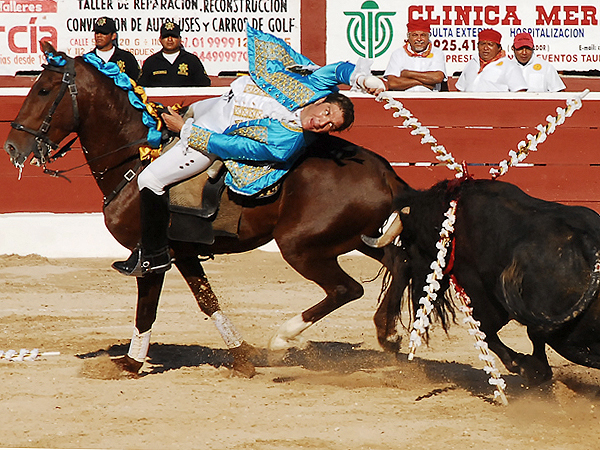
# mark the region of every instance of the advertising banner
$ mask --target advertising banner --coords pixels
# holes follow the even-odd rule
[[[384,70],[393,51],[404,45],[407,33],[406,26],[409,20],[422,19],[429,21],[431,25],[430,41],[444,51],[448,75],[461,70],[469,59],[477,55],[477,42],[479,30],[492,28],[503,34],[502,47],[510,56],[514,36],[521,32],[528,32],[533,36],[536,55],[553,64],[557,70],[581,71],[600,70],[600,4],[586,0],[577,1],[565,0],[559,4],[530,1],[498,1],[494,2],[427,0],[421,4],[395,0],[347,0],[342,3],[329,1],[327,5],[327,61],[354,60],[360,56],[375,59],[373,70]]]
[[[0,0],[0,75],[13,75],[19,71],[40,70],[45,60],[39,46],[39,39],[47,39],[59,50],[71,56],[77,56],[94,49],[93,26],[96,17],[107,16],[113,18],[117,25],[119,46],[135,55],[141,65],[146,58],[161,48],[158,38],[160,27],[166,20],[173,20],[180,25],[182,32],[182,43],[187,50],[197,55],[202,61],[208,74],[215,75],[222,71],[247,70],[247,57],[245,24],[249,23],[253,27],[284,39],[295,48],[300,49],[300,0]]]

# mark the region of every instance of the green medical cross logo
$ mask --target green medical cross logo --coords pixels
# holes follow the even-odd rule
[[[393,27],[389,17],[394,16],[396,12],[378,12],[379,6],[375,1],[369,0],[362,4],[360,12],[344,12],[344,15],[350,16],[347,28],[347,39],[350,46],[355,53],[362,57],[373,58],[380,56],[388,49],[391,44],[393,36]]]

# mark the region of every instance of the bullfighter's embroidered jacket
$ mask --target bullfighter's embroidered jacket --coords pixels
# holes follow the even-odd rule
[[[307,58],[296,52],[284,41],[276,37],[248,27],[248,48],[250,77],[243,77],[233,82],[228,101],[233,124],[220,133],[194,125],[188,139],[188,146],[200,151],[216,155],[223,159],[229,171],[226,180],[227,185],[240,194],[253,195],[275,183],[288,172],[305,147],[312,133],[304,132],[301,126],[299,113],[301,108],[337,90],[337,85],[341,83],[350,85],[355,65],[347,62],[341,62],[318,68]],[[292,66],[311,66],[317,69],[304,76],[288,69]]]

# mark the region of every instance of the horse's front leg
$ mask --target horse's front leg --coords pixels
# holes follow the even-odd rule
[[[300,334],[318,321],[336,309],[362,296],[364,292],[362,286],[342,270],[338,263],[336,258],[308,257],[296,257],[296,254],[285,254],[285,247],[280,244],[283,256],[292,267],[306,278],[318,284],[327,294],[325,298],[318,303],[293,317],[280,326],[276,333],[269,341],[269,349],[273,351],[285,350],[291,348],[303,348],[307,342]]]
[[[206,315],[210,317],[221,335],[230,353],[234,357],[233,370],[247,377],[253,377],[256,373],[254,365],[251,361],[251,358],[256,355],[257,350],[252,346],[243,340],[241,335],[225,314],[221,311],[217,296],[213,291],[204,270],[197,256],[190,257],[176,258],[175,263],[176,266],[187,282],[200,308]]]
[[[152,326],[156,318],[159,299],[164,279],[165,273],[160,274],[149,274],[144,277],[137,277],[138,295],[136,310],[135,323],[133,335],[128,353],[125,356],[113,358],[113,362],[123,370],[132,373],[137,374],[141,368],[146,358],[149,347]]]

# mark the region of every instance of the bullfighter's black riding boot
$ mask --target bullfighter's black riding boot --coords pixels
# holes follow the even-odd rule
[[[111,266],[124,275],[135,276],[144,276],[149,273],[163,273],[171,268],[171,258],[168,245],[167,229],[169,222],[168,200],[167,194],[159,195],[147,188],[143,188],[140,192],[141,218],[141,228],[142,234],[141,247],[137,247],[126,261],[116,261]]]

